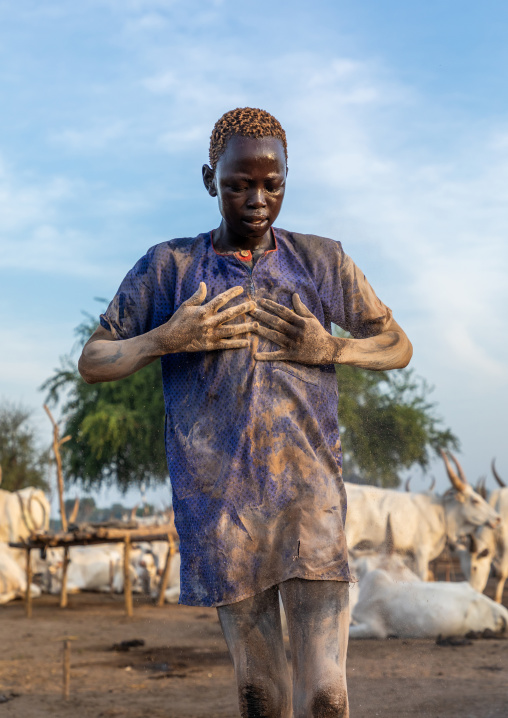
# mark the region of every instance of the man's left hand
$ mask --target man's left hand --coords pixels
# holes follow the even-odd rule
[[[254,355],[255,360],[268,361],[292,361],[307,364],[315,365],[332,363],[335,350],[334,339],[324,328],[319,321],[302,302],[299,295],[295,293],[292,298],[294,311],[269,299],[262,299],[258,301],[259,307],[249,312],[253,317],[267,326],[260,325],[254,332],[278,345],[281,349],[271,352],[259,352]]]

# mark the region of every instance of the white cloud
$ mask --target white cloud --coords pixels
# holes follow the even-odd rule
[[[439,377],[449,394],[459,395],[463,386],[475,384],[477,398],[502,386],[508,374],[504,311],[508,303],[507,248],[508,129],[499,118],[472,123],[453,107],[453,99],[436,101],[397,79],[396,71],[378,61],[360,60],[326,48],[293,52],[289,42],[271,43],[269,53],[258,54],[259,47],[237,31],[232,3],[152,0],[96,0],[89,5],[110,8],[114,17],[114,72],[101,78],[100,92],[91,92],[83,111],[65,114],[50,126],[51,151],[70,150],[76,158],[72,182],[65,178],[33,178],[0,166],[0,267],[27,266],[41,271],[86,276],[104,271],[97,258],[101,240],[121,264],[126,241],[120,230],[108,235],[89,231],[84,215],[76,211],[77,202],[109,229],[121,220],[143,227],[151,206],[160,208],[163,192],[154,197],[152,184],[128,193],[119,183],[115,190],[86,181],[81,160],[99,157],[157,157],[171,153],[171,170],[183,178],[184,194],[190,184],[189,162],[195,163],[192,172],[199,176],[199,159],[206,161],[208,138],[214,121],[226,110],[243,105],[266,107],[280,119],[288,132],[290,172],[284,219],[286,226],[340,238],[357,261],[375,256],[381,267],[370,279],[382,297],[389,296],[396,316],[402,312],[415,345],[415,367],[430,377]],[[182,153],[189,158],[186,166],[176,154]],[[196,212],[199,216],[201,198],[196,194]]]
[[[100,184],[92,185],[82,181],[72,181],[64,177],[38,178],[20,173],[0,162],[0,270],[14,269],[64,277],[90,277],[106,276],[116,267],[125,269],[123,262],[112,249],[112,239],[125,240],[124,225],[130,216],[146,211],[153,203],[161,200],[161,196],[154,192],[152,197],[131,191],[110,190]],[[100,221],[103,227],[99,232],[88,229],[90,217]],[[116,234],[111,236],[112,223]],[[106,257],[109,265],[103,265]]]
[[[92,151],[102,150],[113,143],[126,138],[128,134],[128,129],[123,121],[114,121],[100,124],[95,123],[90,127],[83,129],[69,128],[51,133],[50,140],[55,143],[63,145],[74,151],[86,153]]]
[[[294,138],[290,148],[290,180],[299,184],[295,189],[309,198],[309,207],[295,210],[292,226],[296,226],[317,199],[319,210],[315,231],[342,239],[355,258],[373,249],[382,257],[395,283],[402,276],[401,288],[389,287],[396,305],[406,310],[408,303],[419,315],[418,328],[434,347],[434,357],[429,347],[424,350],[425,362],[439,363],[439,355],[446,356],[445,363],[491,388],[508,377],[508,342],[501,330],[508,298],[508,254],[504,238],[508,232],[508,212],[505,200],[508,169],[508,158],[495,150],[490,133],[472,135],[470,129],[452,138],[445,152],[428,146],[425,157],[407,148],[407,139],[416,141],[408,132],[412,114],[425,112],[430,125],[438,111],[412,90],[390,83],[373,73],[369,79],[369,65],[350,64],[344,74],[322,71],[330,83],[323,86],[312,79],[315,65],[307,59],[307,71],[301,73],[297,62],[293,62],[292,71],[300,76],[298,99],[286,95],[282,112],[293,117],[291,127]],[[373,89],[365,106],[342,102],[345,80],[351,96],[370,84]],[[339,232],[345,221],[351,233],[350,241]],[[383,285],[383,275],[377,276],[374,284]],[[308,190],[308,183],[317,189],[315,197]]]

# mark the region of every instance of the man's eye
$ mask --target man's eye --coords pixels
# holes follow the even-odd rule
[[[246,187],[239,185],[230,185],[229,188],[231,191],[236,192],[240,192],[245,191]]]
[[[266,186],[266,190],[269,192],[274,193],[280,190],[282,186],[281,184],[277,183],[268,183]]]

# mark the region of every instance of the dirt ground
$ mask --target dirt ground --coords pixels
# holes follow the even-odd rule
[[[83,594],[70,596],[70,607],[59,610],[57,597],[46,596],[34,601],[33,619],[27,621],[21,601],[0,607],[0,718],[6,718],[181,718],[232,718],[238,716],[234,676],[215,610],[177,606],[153,607],[146,598],[136,598],[133,619],[124,616],[122,596]],[[474,640],[471,645],[440,647],[432,640],[383,640],[351,641],[348,659],[348,680],[352,718],[417,716],[432,718],[499,718],[508,716],[508,640]],[[66,701],[62,696],[62,640],[68,636],[72,639],[71,672],[71,697]],[[146,644],[122,653],[112,649],[113,643],[140,638]]]

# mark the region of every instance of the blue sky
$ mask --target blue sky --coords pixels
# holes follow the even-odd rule
[[[504,428],[508,389],[507,289],[508,83],[508,5],[502,2],[434,1],[411,3],[395,0],[238,3],[228,0],[87,0],[77,5],[60,0],[0,2],[0,309],[3,352],[0,356],[0,397],[34,406],[41,431],[48,431],[37,388],[74,344],[73,331],[85,310],[98,313],[93,297],[111,297],[125,273],[149,246],[173,236],[193,235],[218,225],[217,207],[202,188],[201,173],[212,125],[225,110],[244,105],[264,107],[278,117],[287,131],[289,150],[288,190],[278,226],[340,239],[414,342],[413,368],[433,385],[440,413],[461,439],[463,464],[472,481],[486,471],[494,454],[501,473],[508,477],[508,451]],[[442,488],[445,474],[438,463],[434,469]]]

